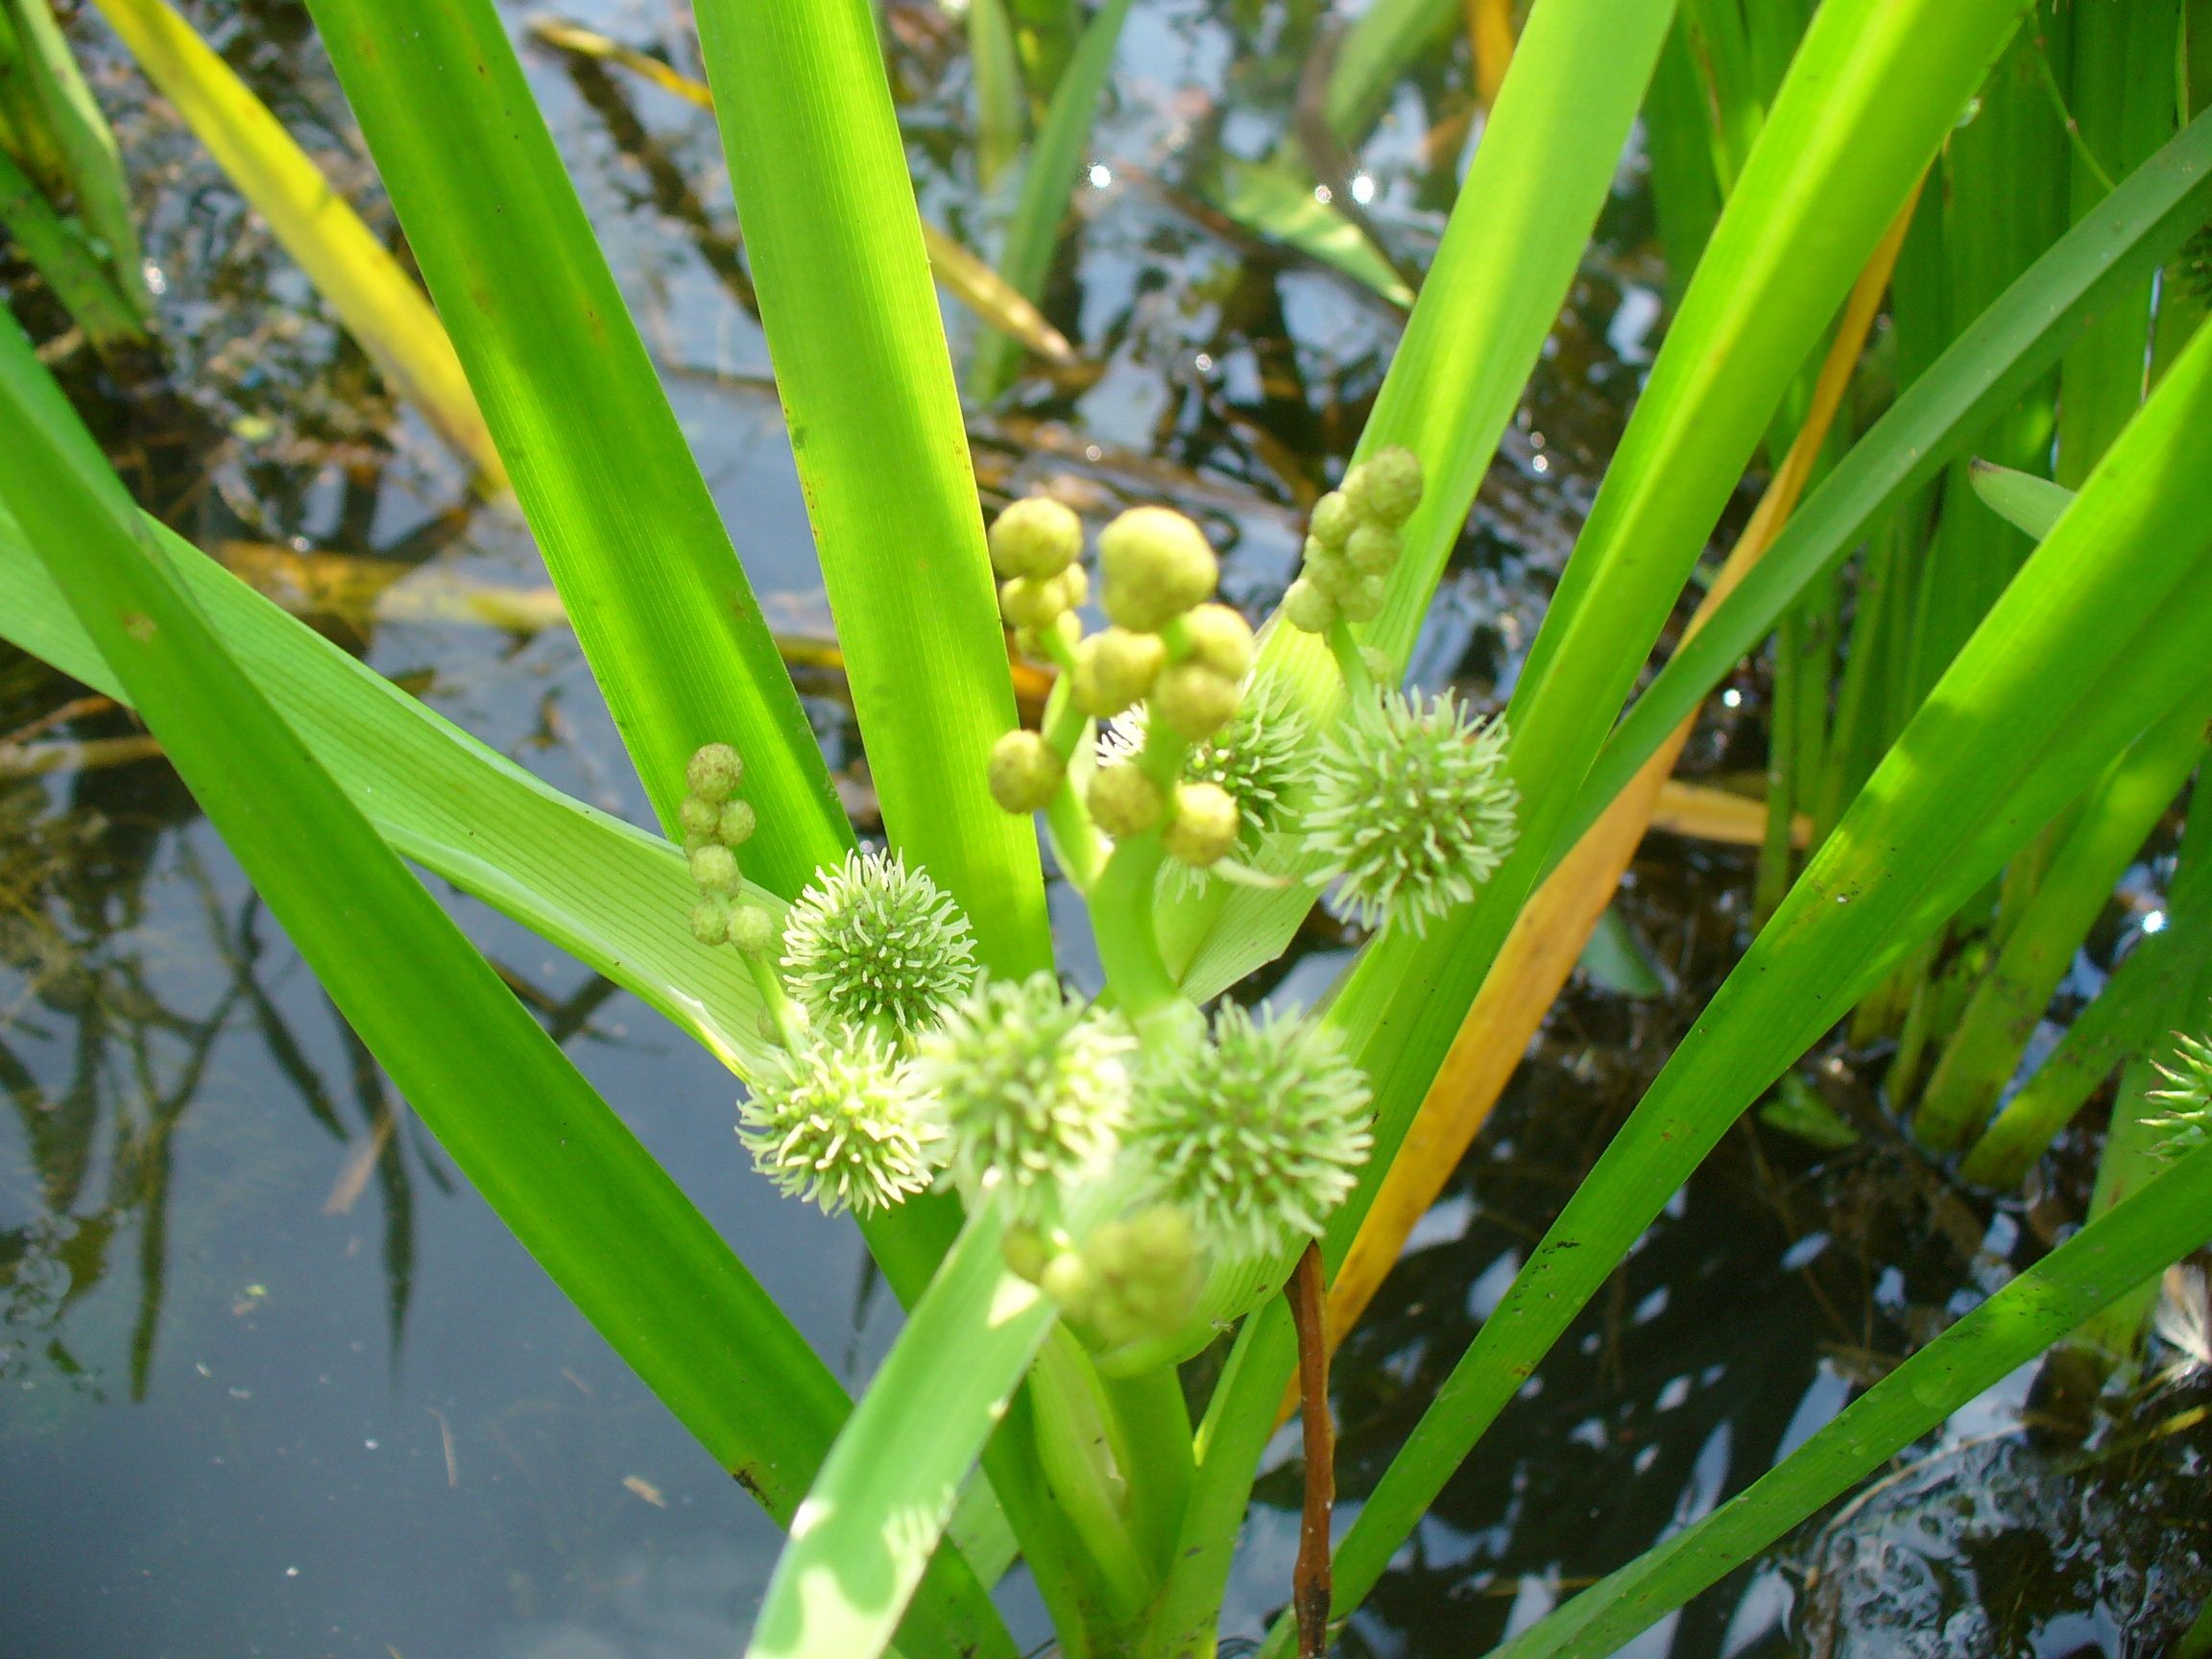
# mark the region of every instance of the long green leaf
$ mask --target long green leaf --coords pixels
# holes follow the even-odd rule
[[[1469,1449],[1646,1226],[1740,1113],[1922,936],[1991,876],[2136,734],[2202,679],[2202,644],[2212,614],[2212,333],[2200,337],[2085,485],[2074,507],[1992,610],[1542,1241],[1377,1487],[1337,1554],[1338,1608],[1357,1603]]]
[[[1655,1547],[1495,1651],[1494,1659],[1603,1659],[1663,1615],[1717,1582],[2020,1365],[2030,1361],[2104,1307],[2212,1236],[2212,1147],[2195,1152],[2067,1241],[1907,1360],[1743,1493],[1691,1527]]]
[[[1105,0],[1089,22],[1051,96],[1045,120],[1030,146],[1016,210],[1007,228],[998,266],[1000,276],[1031,302],[1040,301],[1089,142],[1099,99],[1111,71],[1131,0]],[[978,341],[970,371],[970,390],[977,399],[989,402],[1007,388],[1020,366],[1021,344],[1001,333],[987,330]]]
[[[1012,685],[962,418],[872,14],[865,0],[707,0],[695,10],[769,346],[877,792],[891,840],[959,902],[974,925],[981,960],[997,974],[1022,974],[1052,963],[1034,828],[997,807],[986,788],[985,761],[992,742],[1017,723]]]
[[[56,211],[36,184],[5,152],[0,152],[0,220],[23,255],[34,264],[96,349],[144,344],[146,337],[140,319],[106,267],[94,256],[81,232]]]
[[[2023,471],[1978,460],[1970,465],[1969,470],[1975,493],[1993,511],[2037,542],[2046,538],[2075,498],[2075,490]]]
[[[1583,785],[1556,846],[1571,846],[1662,741],[1768,631],[1805,585],[1847,554],[1863,527],[1936,476],[1991,415],[2014,402],[2059,356],[2087,322],[2169,256],[2212,209],[2212,117],[2201,117],[2135,173],[2009,287],[1903,395],[1791,517],[1775,543],[1702,630],[1679,649],[1614,733]]]
[[[1668,0],[1542,0],[1532,10],[1453,214],[1360,442],[1359,452],[1403,444],[1423,457],[1428,482],[1422,504],[1404,530],[1404,555],[1391,578],[1384,613],[1362,637],[1402,667],[1468,512],[1571,283],[1610,184],[1670,18]],[[1204,999],[1283,952],[1313,901],[1302,883],[1273,893],[1212,882],[1204,891],[1162,905],[1162,949],[1190,996]],[[1313,637],[1271,626],[1262,644],[1261,663],[1319,725],[1334,717],[1343,684],[1327,651]],[[1601,57],[1587,50],[1593,38],[1609,42]]]
[[[804,1655],[813,1659],[877,1659],[888,1643],[953,1509],[961,1482],[976,1460],[1056,1318],[1056,1310],[1034,1286],[1008,1271],[1000,1247],[1003,1226],[995,1206],[984,1204],[967,1225],[844,1428],[791,1527],[791,1536],[772,1577],[747,1651],[748,1659]]]
[[[787,1519],[850,1407],[841,1386],[723,1240],[526,1011],[230,655],[19,332],[0,327],[0,497],[67,599],[77,620],[321,982],[442,1145],[567,1296],[679,1419],[779,1520]],[[910,1647],[950,1657],[1003,1627],[956,1551],[941,1562],[936,1591]]]
[[[705,741],[732,741],[743,752],[761,829],[748,852],[748,873],[773,892],[794,898],[817,867],[838,860],[852,838],[813,737],[751,589],[556,151],[492,0],[315,0],[311,10],[606,700],[664,829],[674,829],[687,757]]]
[[[1341,142],[1356,147],[1366,137],[1386,106],[1395,84],[1416,59],[1449,39],[1464,14],[1457,0],[1378,0],[1362,12],[1335,49],[1322,108],[1329,128]]]

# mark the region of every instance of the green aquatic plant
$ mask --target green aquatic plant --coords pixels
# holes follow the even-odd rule
[[[2165,130],[2030,266],[1966,304],[1959,327],[1621,720],[1728,503],[1772,433],[1792,431],[1838,306],[1934,165],[1970,168],[1996,130],[1960,121],[2021,31],[2018,0],[1826,0],[1768,79],[1665,102],[1671,9],[1639,0],[1536,0],[1351,463],[1312,510],[1301,571],[1271,618],[1219,601],[1219,558],[1200,525],[1145,504],[1087,534],[1057,501],[1014,502],[986,529],[872,15],[858,1],[699,0],[696,12],[748,257],[890,851],[860,857],[798,696],[489,0],[312,0],[310,10],[658,819],[658,836],[569,802],[262,601],[137,511],[20,332],[0,329],[0,629],[141,714],[337,1003],[457,1164],[648,1385],[791,1534],[751,1641],[756,1655],[1014,1655],[989,1590],[1021,1552],[1070,1656],[1209,1652],[1252,1485],[1293,1369],[1307,1377],[1310,1539],[1269,1649],[1316,1651],[1359,1604],[1484,1431],[1735,1118],[1998,881],[2027,887],[2038,838],[2131,752],[2170,786],[2212,613],[2212,335],[2161,336],[2142,397],[2148,297],[2128,360],[2134,389],[2033,541],[1973,530],[1989,591],[1917,595],[1926,647],[1890,719],[1865,723],[1804,866],[1778,864],[1771,916],[1529,1259],[1331,1554],[1322,1284],[1341,1266],[1528,897],[1700,699],[1779,621],[1791,664],[1818,666],[1791,613],[1946,464],[1945,517],[1979,508],[1964,448],[2204,222],[2212,125],[2146,107]],[[1400,691],[1422,623],[1650,94],[1654,156],[1716,170],[1664,213],[1684,281],[1664,341],[1504,709]],[[469,946],[402,859],[469,890],[633,989],[746,1079],[739,1143],[784,1192],[852,1212],[909,1319],[858,1402]],[[2195,1145],[1899,1368],[1749,1488],[1515,1639],[1518,1655],[1607,1653],[1837,1496],[1957,1407],[2203,1239],[2212,1150]],[[1009,281],[1040,293],[1124,7],[1109,0],[1049,99],[1007,250]],[[1221,993],[1282,955],[1329,883],[1371,934],[1313,1014],[1256,1021]],[[1035,814],[1093,924],[1106,988],[1087,1002],[1056,979]],[[1014,646],[1059,671],[1036,730],[1020,726],[1006,654]],[[1236,1335],[1195,1429],[1175,1368],[1223,1329]],[[1137,711],[1110,765],[1094,724]],[[995,345],[977,383],[994,391],[1020,369]]]

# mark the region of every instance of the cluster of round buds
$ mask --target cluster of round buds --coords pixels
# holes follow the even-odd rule
[[[695,752],[685,767],[688,791],[678,811],[689,870],[702,894],[690,917],[694,937],[709,947],[729,941],[733,918],[743,906],[736,899],[741,878],[734,849],[752,836],[757,824],[753,806],[734,796],[743,777],[743,761],[734,748],[725,743],[709,743]]]
[[[1152,1198],[1189,1216],[1202,1248],[1229,1260],[1273,1256],[1296,1237],[1319,1237],[1327,1216],[1349,1192],[1370,1145],[1367,1084],[1328,1029],[1300,1019],[1254,1020],[1242,1007],[1225,1001],[1215,1015],[1212,1035],[1150,1056],[1139,1077],[1126,1142],[1144,1172]]]
[[[946,1138],[953,1179],[971,1198],[995,1186],[1012,1222],[1033,1224],[1052,1218],[1062,1194],[1097,1176],[1114,1155],[1127,1112],[1129,1082],[1122,1059],[1136,1045],[1119,1021],[1066,995],[1052,974],[1041,971],[1023,981],[983,979],[918,1042],[916,1081]]]
[[[1517,836],[1519,790],[1503,772],[1507,733],[1502,720],[1479,721],[1449,691],[1425,704],[1398,690],[1382,690],[1358,697],[1327,740],[1316,762],[1311,805],[1304,818],[1305,849],[1323,862],[1316,881],[1337,880],[1337,902],[1366,927],[1409,926],[1416,934],[1471,898],[1509,853]]]
[[[1069,507],[1047,497],[1029,497],[1011,503],[992,524],[987,541],[994,570],[1000,580],[999,598],[1002,617],[1032,642],[1044,630],[1065,628],[1064,619],[1089,597],[1088,576],[1080,562],[1084,535],[1080,519]]]
[[[2212,1142],[2212,1043],[2176,1033],[2170,1065],[2153,1061],[2154,1068],[2172,1087],[2152,1093],[2148,1096],[2166,1105],[2170,1110],[2149,1119],[2151,1126],[2160,1131],[2159,1153],[2170,1160]]]
[[[1068,1319],[1107,1347],[1135,1342],[1174,1330],[1187,1319],[1203,1283],[1197,1235],[1189,1217],[1173,1207],[1158,1206],[1095,1227],[1078,1248],[1061,1237],[1051,1240],[1030,1226],[1009,1229],[1003,1248],[1010,1269],[1043,1287]]]
[[[1401,556],[1401,531],[1419,504],[1424,487],[1420,460],[1409,449],[1389,445],[1349,470],[1339,489],[1319,499],[1310,516],[1302,571],[1284,597],[1284,619],[1307,633],[1324,633],[1339,619],[1358,624],[1372,621],[1382,613],[1388,576]]]

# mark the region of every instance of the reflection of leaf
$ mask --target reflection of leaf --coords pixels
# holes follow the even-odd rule
[[[1274,162],[1253,163],[1225,158],[1218,207],[1240,226],[1263,237],[1286,244],[1365,285],[1393,305],[1409,309],[1415,297],[1363,232],[1334,207],[1316,198],[1311,183],[1301,174]]]

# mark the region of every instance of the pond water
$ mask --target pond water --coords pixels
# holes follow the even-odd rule
[[[0,781],[0,1588],[9,1653],[679,1659],[741,1650],[780,1534],[566,1305],[384,1083],[161,760],[146,757]],[[1994,1203],[1955,1189],[1887,1128],[1873,1094],[1880,1057],[1837,1050],[1815,1080],[1859,1138],[1837,1149],[1747,1118],[1681,1192],[1463,1469],[1345,1638],[1357,1654],[1475,1653],[1752,1480],[1900,1358],[2047,1249],[2085,1211],[2100,1130],[2085,1118],[2030,1194]],[[379,613],[390,561],[481,589],[540,591],[545,575],[520,524],[469,503],[459,469],[324,318],[314,295],[86,10],[73,33],[126,149],[163,297],[170,384],[117,394],[80,353],[56,364],[145,501],[443,712],[564,789],[640,823],[650,814],[572,636]],[[1333,270],[1228,231],[1193,199],[1215,156],[1262,154],[1283,129],[1299,64],[1228,6],[1143,0],[1129,24],[1076,239],[1046,306],[1093,366],[974,418],[979,479],[997,496],[1047,481],[1090,511],[1165,499],[1202,517],[1229,547],[1225,590],[1257,615],[1289,577],[1301,509],[1355,437],[1398,333],[1390,305]],[[2206,1379],[2175,1381],[2087,1449],[2020,1373],[1842,1510],[1637,1641],[1640,1659],[1770,1653],[2158,1653],[2212,1589]],[[1754,851],[1652,834],[1622,888],[1610,955],[1589,959],[1337,1365],[1342,1526],[1547,1224],[1749,937]],[[533,43],[513,8],[524,60],[773,625],[797,640],[833,638],[709,119],[677,98]],[[1650,355],[1663,284],[1640,159],[1632,146],[1578,282],[1479,501],[1415,657],[1413,679],[1503,702]],[[851,1224],[775,1197],[735,1142],[733,1078],[653,1012],[485,908],[432,886],[850,1386],[863,1384],[899,1323]],[[381,228],[391,222],[303,10],[284,0],[225,0],[186,10]],[[1008,198],[976,185],[958,20],[905,3],[885,14],[925,213],[986,245]],[[1423,254],[1440,230],[1468,130],[1463,62],[1404,88],[1363,158],[1383,233]],[[1286,1599],[1301,1466],[1293,1434],[1272,1447],[1233,1580],[1224,1635],[1249,1639]],[[91,743],[132,736],[131,718],[11,650],[0,656],[0,732]],[[1754,664],[1698,730],[1684,770],[1727,781],[1763,767],[1766,683]],[[801,648],[794,669],[860,830],[877,829],[862,747],[836,675]],[[1290,955],[1237,994],[1310,1001],[1358,937],[1318,911]],[[572,17],[696,70],[682,7],[580,3]],[[1000,1595],[1025,1645],[1049,1634],[1019,1571]],[[11,298],[40,339],[64,327],[13,263]],[[1075,907],[1056,904],[1070,977],[1095,973]],[[2095,976],[2127,942],[2119,905],[2077,972]],[[2169,823],[2132,879],[2151,898],[2171,871]],[[975,325],[947,305],[956,353]]]

